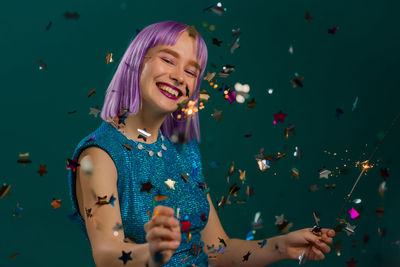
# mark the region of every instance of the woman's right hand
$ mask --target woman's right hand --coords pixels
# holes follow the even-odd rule
[[[146,232],[146,239],[149,245],[150,254],[150,258],[149,263],[150,267],[157,266],[161,266],[169,261],[176,250],[179,246],[181,241],[181,233],[179,220],[174,217],[174,210],[169,207],[160,205],[155,207],[153,211],[153,218],[143,225]]]

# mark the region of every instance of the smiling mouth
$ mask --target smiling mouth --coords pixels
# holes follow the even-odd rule
[[[156,85],[160,92],[167,97],[173,100],[176,100],[182,96],[182,93],[177,91],[162,84],[157,84],[156,82]],[[177,92],[178,94],[176,95],[173,93]]]

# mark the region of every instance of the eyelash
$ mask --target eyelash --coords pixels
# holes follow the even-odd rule
[[[162,58],[161,57],[162,60],[169,64],[172,64],[172,62],[166,59]],[[188,73],[194,77],[197,78],[197,75],[194,74],[190,72],[186,72]]]

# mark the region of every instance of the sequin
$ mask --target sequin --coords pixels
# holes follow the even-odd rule
[[[196,185],[200,183],[205,183],[202,173],[201,157],[198,146],[198,142],[194,140],[185,145],[177,144],[170,141],[168,137],[164,138],[166,149],[162,157],[150,157],[147,151],[159,151],[162,142],[160,133],[156,142],[152,144],[140,143],[144,150],[139,149],[133,141],[128,139],[108,122],[103,121],[99,128],[79,142],[71,158],[77,158],[84,149],[91,146],[96,146],[108,152],[116,165],[118,176],[117,188],[124,233],[125,237],[134,237],[136,243],[142,244],[147,242],[145,238],[144,224],[151,219],[155,197],[159,195],[167,197],[160,201],[156,201],[155,205],[163,205],[171,207],[175,210],[179,209],[179,221],[190,221],[189,234],[182,231],[181,243],[169,262],[162,266],[186,266],[194,264],[198,266],[208,266],[208,257],[203,248],[196,256],[191,253],[191,247],[204,246],[200,233],[207,224],[210,207],[204,190]],[[78,214],[78,222],[91,248],[83,218],[79,214],[75,191],[75,183],[76,173],[69,169],[68,174],[69,191],[73,214]],[[168,177],[175,181],[175,190],[169,190],[164,182]],[[149,194],[145,191],[141,192],[142,184],[150,181],[153,186]],[[185,182],[181,177],[182,173],[197,174],[189,177],[189,182]],[[92,134],[96,134],[95,139],[85,142]],[[125,148],[124,144],[132,145],[133,149],[129,150]],[[206,214],[206,220],[203,219]]]

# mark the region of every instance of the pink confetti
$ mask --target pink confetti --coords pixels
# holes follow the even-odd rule
[[[353,208],[352,209],[348,211],[350,213],[351,219],[354,219],[359,217],[360,216],[358,212]]]

